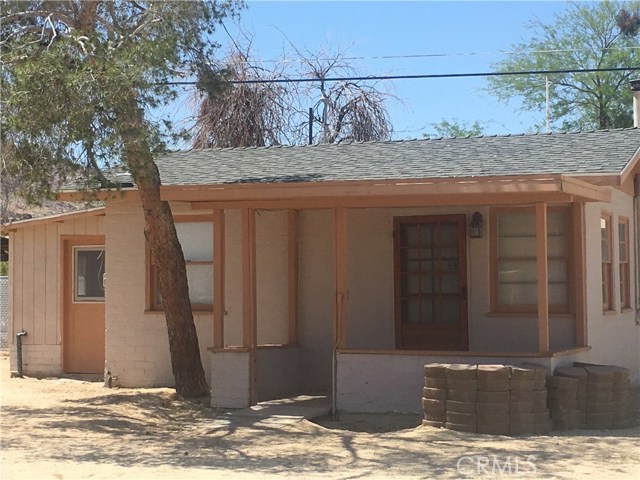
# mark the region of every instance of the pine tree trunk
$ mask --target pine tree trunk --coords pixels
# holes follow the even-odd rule
[[[146,140],[146,130],[143,125],[143,117],[132,94],[131,100],[123,108],[119,117],[121,132],[124,142],[125,158],[137,185],[142,202],[145,220],[145,234],[155,263],[159,286],[164,305],[172,367],[177,393],[186,397],[200,397],[209,393],[201,361],[198,340],[189,297],[185,259],[178,239],[169,203],[160,199],[160,176]]]

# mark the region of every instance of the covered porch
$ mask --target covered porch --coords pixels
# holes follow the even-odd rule
[[[214,190],[165,187],[164,196],[169,201],[189,202],[193,211],[213,211],[214,235],[214,278],[213,343],[210,349],[212,402],[220,407],[241,407],[302,393],[330,393],[334,409],[349,411],[419,411],[423,364],[433,362],[458,363],[536,363],[550,367],[576,359],[588,349],[585,304],[584,202],[609,200],[609,191],[563,175],[532,176],[443,179],[400,182],[351,182],[220,186]]]

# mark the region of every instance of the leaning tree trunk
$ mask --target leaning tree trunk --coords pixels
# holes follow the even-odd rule
[[[160,176],[147,142],[142,113],[136,103],[134,94],[119,115],[121,133],[124,141],[125,159],[136,183],[142,202],[145,220],[145,233],[155,265],[164,306],[173,374],[177,393],[186,397],[198,397],[208,394],[208,388],[201,361],[198,340],[189,297],[185,259],[178,238],[169,203],[160,199]]]

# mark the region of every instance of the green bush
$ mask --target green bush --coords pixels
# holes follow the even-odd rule
[[[8,274],[8,263],[7,261],[3,261],[1,262],[0,263],[0,276],[7,276]]]

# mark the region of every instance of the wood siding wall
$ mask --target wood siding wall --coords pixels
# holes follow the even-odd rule
[[[103,216],[90,216],[62,222],[43,223],[19,229],[10,234],[10,342],[15,344],[15,333],[23,330],[27,332],[27,336],[23,338],[23,345],[61,345],[61,287],[62,235],[103,235]]]

